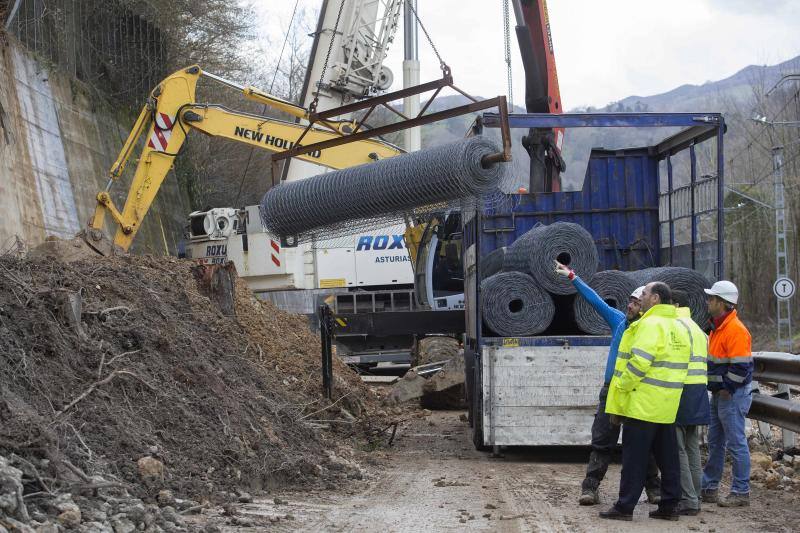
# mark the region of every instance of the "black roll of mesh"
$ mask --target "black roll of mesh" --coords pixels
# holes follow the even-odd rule
[[[533,249],[533,242],[538,234],[545,226],[539,224],[523,234],[511,245],[507,249],[504,259],[503,271],[513,271],[531,274],[530,268],[531,256]]]
[[[501,336],[532,336],[543,332],[552,322],[556,310],[551,296],[539,287],[531,276],[518,272],[501,272],[487,278],[481,282],[481,310],[484,322],[492,331]]]
[[[572,294],[576,292],[572,282],[555,272],[555,260],[571,268],[580,276],[585,279],[589,279],[597,271],[599,256],[593,239],[590,233],[578,224],[563,222],[556,223],[538,228],[531,239],[524,241],[522,246],[528,249],[529,265],[529,270],[542,288],[551,293],[561,295]]]
[[[494,250],[485,256],[483,258],[481,262],[481,280],[485,279],[503,270],[504,263],[507,252],[507,247],[502,247]]]
[[[708,280],[700,273],[692,269],[681,267],[655,267],[627,273],[630,278],[639,286],[656,281],[666,283],[670,288],[685,291],[688,296],[692,319],[701,326],[705,326],[709,319],[707,307],[707,295],[702,290],[711,286]]]
[[[586,282],[605,302],[624,313],[627,307],[628,299],[637,286],[627,273],[615,270],[598,271]],[[610,329],[607,323],[582,296],[578,295],[574,302],[575,317],[578,327],[585,333],[595,335],[606,335],[610,333]]]

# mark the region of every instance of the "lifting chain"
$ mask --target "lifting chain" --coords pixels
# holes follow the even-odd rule
[[[319,99],[319,92],[325,76],[333,46],[335,40],[344,6],[345,0],[341,0],[335,23],[321,73],[314,95],[314,99],[308,107],[309,114],[313,114],[316,112]]]
[[[426,28],[418,15],[413,2],[408,2],[408,6],[417,22],[422,30],[427,40],[435,54],[440,64],[440,68],[445,74],[449,74],[449,68],[442,58],[437,48],[433,42]]]
[[[504,29],[505,60],[507,66],[508,102],[508,108],[510,112],[513,112],[513,88],[512,65],[511,48],[510,23],[509,0],[504,0],[503,5]]]

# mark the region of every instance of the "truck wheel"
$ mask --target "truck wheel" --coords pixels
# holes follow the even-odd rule
[[[443,336],[432,336],[422,338],[417,341],[412,367],[436,362],[445,361],[459,355],[460,347],[459,341],[451,337]]]

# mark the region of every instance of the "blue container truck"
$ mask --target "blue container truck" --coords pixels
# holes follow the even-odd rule
[[[649,138],[656,127],[663,134],[645,146],[620,149],[592,148],[581,191],[509,195],[508,201],[462,211],[466,335],[464,348],[469,416],[475,447],[482,449],[524,445],[589,445],[592,422],[603,378],[610,337],[557,333],[557,327],[540,336],[514,338],[494,336],[483,324],[481,314],[481,261],[489,252],[511,244],[537,223],[574,222],[591,232],[599,253],[599,269],[635,270],[666,265],[691,267],[706,275],[710,281],[724,276],[723,219],[724,164],[723,153],[724,118],[718,113],[620,113],[611,114],[510,114],[510,128],[647,128]],[[484,113],[482,123],[485,128],[499,127],[499,116]],[[705,172],[697,171],[700,156]]]

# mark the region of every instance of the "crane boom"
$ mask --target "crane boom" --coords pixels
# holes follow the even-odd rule
[[[526,111],[530,113],[542,113],[561,114],[562,110],[552,37],[546,0],[512,0],[517,24],[515,28],[525,71]],[[564,170],[565,165],[560,153],[562,147],[564,132],[563,127],[553,129],[530,129],[528,135],[523,138],[523,145],[531,157],[529,192],[555,192],[560,190],[560,182],[559,173]]]

